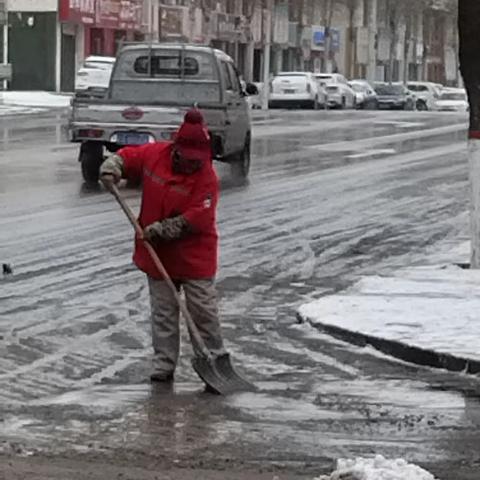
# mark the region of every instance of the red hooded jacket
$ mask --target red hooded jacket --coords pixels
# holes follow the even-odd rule
[[[141,208],[139,218],[140,225],[144,228],[155,222],[181,215],[188,221],[191,230],[179,240],[161,242],[154,248],[170,276],[176,280],[214,278],[217,268],[218,236],[216,226],[216,210],[219,193],[218,179],[212,165],[211,154],[209,160],[204,162],[202,168],[192,175],[173,174],[171,158],[174,142],[162,142],[135,147],[127,147],[117,151],[124,161],[123,168],[125,178],[143,179],[143,190]],[[138,268],[157,280],[161,278],[141,240],[136,237],[135,244],[134,261]]]

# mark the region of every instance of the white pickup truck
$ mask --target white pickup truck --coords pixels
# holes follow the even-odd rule
[[[120,51],[114,66],[109,86],[103,97],[84,98],[77,96],[73,99],[69,129],[70,141],[80,143],[79,159],[85,182],[97,182],[105,150],[113,152],[126,145],[136,145],[171,140],[182,120],[185,112],[196,104],[204,115],[211,135],[214,159],[229,163],[235,176],[245,178],[249,172],[250,162],[251,124],[246,96],[258,93],[254,85],[248,84],[244,90],[232,59],[222,51],[203,46],[176,44],[145,43],[126,45]]]

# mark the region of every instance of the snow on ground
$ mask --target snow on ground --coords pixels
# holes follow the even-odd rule
[[[445,251],[432,253],[428,266],[405,268],[390,276],[371,276],[360,279],[353,287],[339,294],[323,297],[300,307],[299,314],[313,324],[330,325],[351,331],[438,352],[445,353],[469,359],[480,360],[480,323],[477,318],[480,307],[480,271],[466,270],[456,266],[453,262],[460,262],[468,257],[469,243],[465,242]]]
[[[64,108],[70,105],[71,96],[41,91],[5,91],[0,93],[0,107],[7,106],[13,106],[55,108]]]
[[[0,116],[15,115],[21,115],[39,113],[43,112],[47,109],[41,108],[36,108],[17,106],[13,106],[9,105],[7,106],[0,104]]]
[[[315,324],[331,325],[366,335],[399,342],[424,349],[451,354],[463,358],[480,360],[480,323],[477,318],[480,307],[480,271],[465,270],[455,266],[438,267],[420,267],[401,270],[395,276],[387,277],[376,276],[363,278],[348,290],[340,294],[325,297],[300,307],[300,315]]]
[[[329,476],[321,476],[314,480],[436,480],[432,474],[418,466],[410,463],[403,459],[389,460],[378,454],[375,458],[367,459],[363,458],[351,459],[342,459],[338,460],[336,470]]]

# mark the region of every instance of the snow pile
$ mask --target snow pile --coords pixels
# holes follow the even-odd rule
[[[354,460],[350,459],[341,459],[337,461],[337,469],[329,476],[321,476],[314,480],[436,480],[432,474],[418,466],[410,463],[403,459],[389,460],[379,455],[372,459],[358,458]]]
[[[41,91],[5,91],[0,93],[0,104],[19,106],[35,107],[58,108],[64,108],[70,105],[71,96]]]

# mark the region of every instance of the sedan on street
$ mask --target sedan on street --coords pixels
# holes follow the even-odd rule
[[[414,110],[415,108],[416,99],[403,83],[375,83],[375,89],[378,99],[378,109]]]

